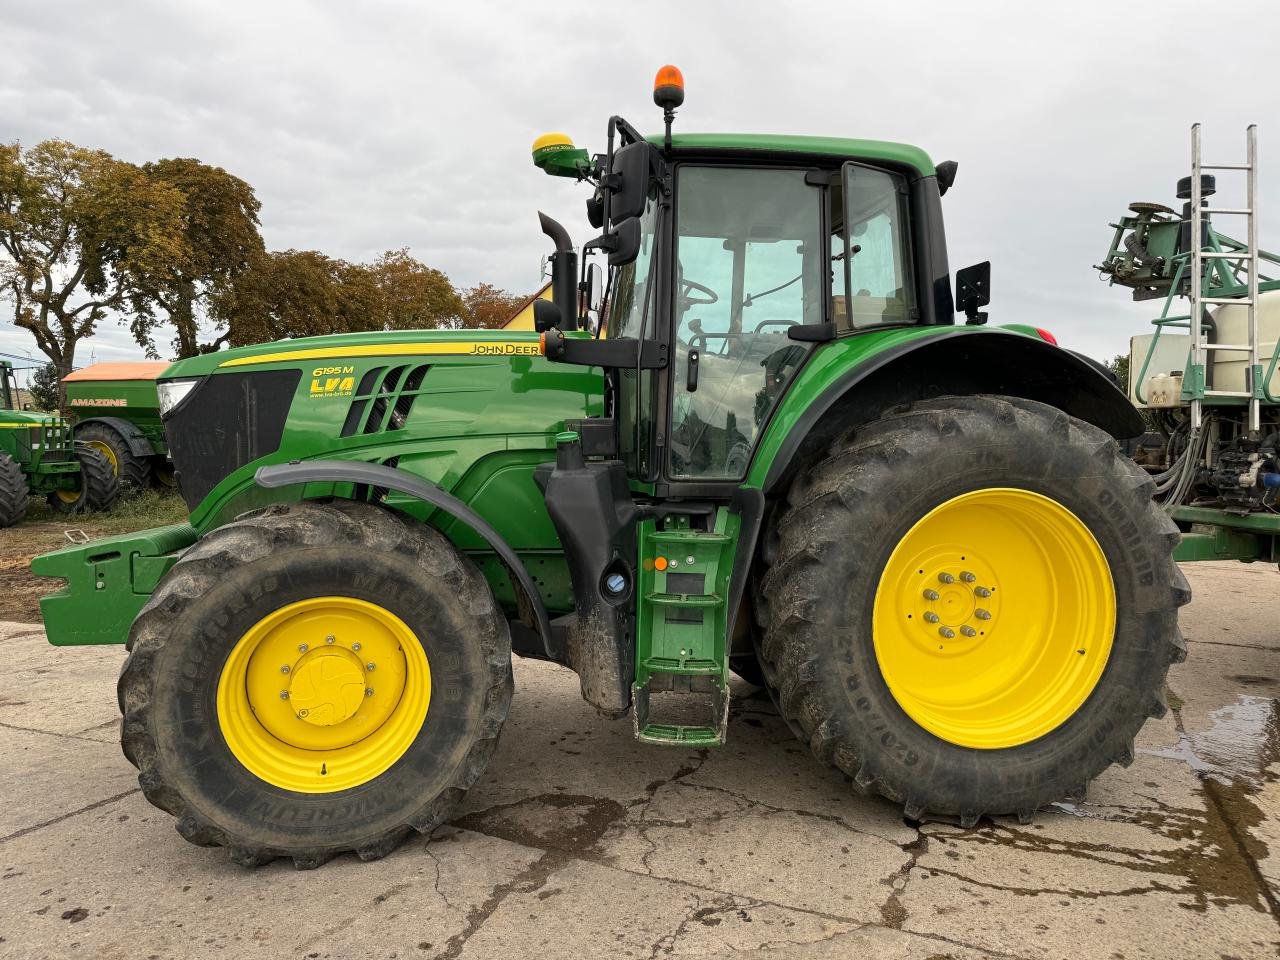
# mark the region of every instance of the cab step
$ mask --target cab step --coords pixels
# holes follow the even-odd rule
[[[740,517],[721,507],[710,530],[692,529],[693,518],[678,516],[641,522],[639,529],[640,572],[636,627],[636,675],[632,690],[634,731],[638,740],[649,743],[704,747],[724,744],[729,706],[727,650],[728,590],[737,545]]]

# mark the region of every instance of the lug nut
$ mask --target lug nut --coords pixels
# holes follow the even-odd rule
[[[359,652],[362,646],[360,642],[356,642],[352,644],[351,649],[354,652]]]
[[[933,623],[937,623],[940,619],[938,615],[931,611],[927,611],[923,616],[923,618],[926,622]]]
[[[373,696],[374,692],[373,688],[369,687],[365,687],[365,697],[369,697]]]
[[[291,667],[287,664],[281,666],[280,671],[283,674],[287,674],[291,672]]]
[[[960,629],[961,634],[969,638],[976,636],[976,631],[971,626],[963,625]]]
[[[953,575],[949,573],[943,572],[938,575],[938,580],[944,584],[952,584],[955,580]]]
[[[328,635],[325,639],[326,644],[334,644],[336,641],[336,637],[333,635]]]
[[[288,690],[281,690],[280,695],[280,699],[284,700],[288,700],[290,695]]]
[[[992,619],[989,611],[981,608],[975,609],[975,616],[979,619],[984,621]]]
[[[939,627],[939,634],[946,639],[952,639],[955,635],[955,631],[951,628],[947,626]]]
[[[375,670],[376,666],[374,662],[368,662],[366,665],[366,670],[371,672]]]
[[[991,593],[990,589],[983,586],[978,586],[974,588],[974,592],[978,597],[985,598],[990,597]]]
[[[960,580],[966,583],[972,583],[976,581],[976,575],[969,571],[965,571],[960,573]]]
[[[304,643],[298,645],[298,651],[301,653],[305,653],[309,648],[308,644]]]
[[[933,601],[937,601],[940,595],[936,590],[930,589],[925,589],[922,594],[926,600]]]

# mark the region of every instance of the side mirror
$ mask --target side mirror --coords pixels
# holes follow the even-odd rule
[[[560,327],[563,319],[559,308],[551,301],[539,298],[533,303],[534,325],[535,331],[541,333],[554,328]]]
[[[967,325],[981,325],[987,321],[987,313],[978,311],[980,307],[988,305],[990,301],[990,260],[958,270],[956,277],[956,309],[965,313]]]
[[[648,188],[650,169],[650,155],[653,148],[648,142],[640,141],[621,147],[614,153],[611,171],[613,178],[609,211],[612,224],[618,225],[630,218],[643,214]]]
[[[640,251],[641,239],[641,231],[640,220],[639,216],[633,216],[617,224],[611,236],[614,238],[613,248],[609,254],[608,262],[611,267],[620,266],[631,263],[636,259]]]
[[[604,290],[603,281],[603,274],[599,264],[594,262],[587,265],[583,278],[579,286],[579,316],[585,321],[590,314],[598,317],[602,304]],[[580,324],[585,327],[585,323]]]

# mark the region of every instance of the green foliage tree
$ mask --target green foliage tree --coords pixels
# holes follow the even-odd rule
[[[1126,353],[1114,357],[1105,364],[1116,376],[1122,390],[1129,391],[1129,357]]]
[[[167,271],[170,264],[187,256],[182,221],[184,197],[176,187],[151,179],[140,167],[117,160],[104,151],[83,148],[61,140],[47,140],[25,151],[18,144],[0,145],[0,293],[12,308],[14,325],[31,331],[38,346],[63,376],[73,368],[77,343],[92,335],[98,323],[108,314],[138,304],[139,290]],[[59,407],[66,397],[60,384]]]
[[[31,376],[27,387],[27,391],[35,408],[42,411],[51,412],[58,409],[59,397],[59,377],[57,368],[52,362],[36,367]]]
[[[528,297],[510,293],[488,283],[481,283],[462,291],[464,326],[473,329],[500,329],[528,299]]]
[[[139,307],[130,326],[135,338],[151,355],[155,355],[154,330],[162,318],[169,321],[177,332],[172,345],[179,360],[201,352],[199,323],[218,292],[226,290],[265,250],[259,231],[260,202],[249,184],[221,169],[190,158],[173,158],[145,164],[142,169],[153,182],[177,189],[183,195],[182,224],[185,255],[174,259],[140,289]],[[213,322],[225,326],[229,317],[211,316]]]

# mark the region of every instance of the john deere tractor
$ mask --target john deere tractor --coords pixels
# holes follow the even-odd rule
[[[548,218],[554,300],[536,304],[536,331],[393,331],[311,338],[228,350],[174,363],[159,380],[160,407],[190,522],[68,548],[36,559],[33,570],[69,582],[41,604],[53,644],[127,644],[119,688],[123,748],[146,795],[195,844],[225,846],[244,865],[284,856],[307,868],[347,850],[369,860],[442,823],[491,758],[512,697],[512,652],[576,671],[584,698],[609,717],[628,715],[638,740],[690,750],[722,745],[729,729],[730,670],[763,686],[812,754],[917,819],[1012,814],[1025,821],[1131,755],[1143,721],[1163,713],[1166,669],[1184,655],[1175,612],[1189,592],[1171,557],[1179,534],[1152,500],[1153,482],[1116,444],[1143,431],[1141,417],[1112,382],[1033,326],[985,326],[989,265],[960,270],[953,299],[940,204],[956,173],[915,147],[866,139],[671,133],[684,82],[665,67],[654,90],[666,131],[648,139],[620,117],[609,119],[605,152],[592,155],[555,134],[534,144],[538,168],[588,185],[587,219],[599,234],[576,251],[565,228]]]
[[[117,481],[109,464],[102,454],[72,439],[70,427],[57,415],[19,410],[18,393],[12,363],[0,359],[0,529],[19,523],[24,519],[30,495],[44,495],[57,511],[70,514],[88,510],[108,510],[117,499]]]

